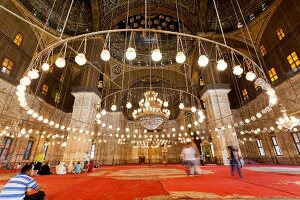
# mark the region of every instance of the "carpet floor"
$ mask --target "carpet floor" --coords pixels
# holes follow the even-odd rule
[[[300,175],[296,173],[282,173],[282,166],[277,168],[280,173],[273,172],[276,166],[272,166],[272,172],[254,171],[249,169],[263,167],[267,169],[269,166],[260,165],[247,167],[243,168],[243,178],[239,178],[236,173],[232,178],[229,172],[229,167],[223,166],[206,166],[202,167],[203,174],[196,176],[187,176],[183,167],[179,165],[151,165],[130,165],[126,166],[113,166],[109,167],[105,166],[101,167],[91,174],[78,174],[39,176],[34,178],[43,188],[46,193],[49,200],[94,200],[92,199],[111,200],[117,199],[124,200],[159,200],[182,199],[266,199],[300,199]],[[4,185],[9,177],[5,174],[0,174],[3,178],[0,181],[0,187]],[[292,168],[297,169],[297,167]]]

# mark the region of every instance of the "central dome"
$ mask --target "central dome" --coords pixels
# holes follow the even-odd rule
[[[151,62],[151,51],[154,49],[153,44],[155,40],[155,35],[150,33],[142,32],[135,32],[133,36],[133,41],[132,43],[137,52],[137,56],[134,60],[129,62],[126,58],[126,63],[136,66],[158,66],[171,64],[176,62],[175,60],[175,56],[177,52],[177,44],[173,42],[177,40],[176,35],[164,34],[158,34],[157,36],[160,49],[163,54],[163,60],[156,62]],[[175,18],[171,16],[163,14],[153,14],[147,17],[147,26],[146,23],[145,16],[141,15],[135,15],[128,17],[129,18],[121,21],[122,22],[117,23],[114,29],[142,29],[146,27],[150,29],[165,30],[175,32],[183,31],[189,33],[191,32],[182,24]],[[120,62],[124,62],[124,52],[128,45],[124,46],[130,39],[132,32],[121,33],[111,34],[111,51],[114,58]],[[188,49],[189,52],[192,47],[191,42],[194,40],[185,40],[183,46],[184,44],[184,49]]]

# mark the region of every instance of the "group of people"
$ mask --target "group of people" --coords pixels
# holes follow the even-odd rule
[[[182,165],[186,167],[186,171],[187,175],[198,175],[202,173],[199,162],[203,165],[203,160],[201,156],[197,158],[196,157],[196,151],[194,147],[193,148],[192,143],[187,143],[186,147],[183,148],[181,154]],[[238,149],[232,146],[228,146],[228,158],[230,162],[230,167],[231,175],[234,176],[234,171],[237,170],[239,177],[243,178],[242,177],[242,174],[241,169],[243,165],[240,153],[239,153]]]
[[[79,174],[83,172],[90,173],[94,172],[94,165],[93,161],[89,161],[84,163],[84,165],[83,166],[80,162],[76,162],[78,163],[74,165],[75,164],[71,161],[67,167],[65,164],[65,162],[59,162],[57,166],[56,164],[55,170],[55,174],[61,175],[69,173],[70,174],[72,173]],[[36,164],[31,163],[31,164],[33,167],[33,171],[32,175],[49,175],[53,174],[49,165],[48,162],[46,162],[42,165],[39,163],[34,163]]]
[[[33,170],[32,175],[50,175],[54,173],[60,175],[70,173],[80,174],[82,172],[92,173],[94,170],[94,164],[88,152],[86,152],[84,156],[84,162],[83,166],[80,162],[77,162],[77,164],[74,164],[71,160],[67,166],[66,166],[65,162],[60,162],[56,165],[55,170],[55,172],[52,172],[48,162],[46,161],[43,165],[44,155],[43,153],[36,154],[38,155],[35,158],[35,163],[31,163],[32,167],[33,165]]]

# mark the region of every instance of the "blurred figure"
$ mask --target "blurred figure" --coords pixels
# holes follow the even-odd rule
[[[45,162],[44,166],[43,164],[41,168],[41,169],[38,173],[38,174],[43,175],[51,175],[52,173],[49,165],[48,162]]]
[[[86,172],[89,173],[95,172],[94,171],[94,165],[92,161],[90,161]]]
[[[232,146],[228,146],[230,165],[231,165],[231,176],[234,176],[234,172],[235,168],[237,169],[238,173],[238,174],[242,179],[241,167],[239,161],[238,150]]]
[[[64,164],[66,163],[63,162],[59,162],[59,165],[56,166],[56,174],[57,174],[61,175],[66,174],[66,170]]]
[[[200,158],[199,156],[201,166],[204,166],[204,160],[202,154],[200,154]]]
[[[182,152],[180,155],[181,163],[181,165],[184,166],[184,154]]]
[[[81,166],[80,162],[78,162],[75,167],[75,172],[76,174],[80,174],[81,172]]]
[[[26,164],[26,165],[22,167],[20,174],[17,175],[12,178],[4,185],[0,194],[0,199],[6,200],[11,199],[20,200],[24,199],[25,200],[45,200],[47,199],[45,193],[39,185],[30,176],[32,173],[32,165],[30,165]],[[30,195],[26,194],[28,189],[32,189],[37,191],[39,192]]]
[[[88,152],[86,152],[84,156],[84,168],[86,168],[89,163],[91,159],[91,158]]]
[[[16,167],[16,169],[21,169],[22,167],[21,163],[18,163]]]
[[[195,156],[196,152],[191,143],[187,143],[187,146],[183,148],[182,152],[181,153],[183,156],[184,163],[187,168],[187,175],[194,174],[195,174],[195,160],[196,160]]]
[[[72,161],[71,160],[67,168],[67,173],[74,173],[74,168],[75,168]]]

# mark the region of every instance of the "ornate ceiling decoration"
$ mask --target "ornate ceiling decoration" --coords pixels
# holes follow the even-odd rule
[[[154,36],[155,35],[142,32],[140,33],[135,33],[134,37],[134,41],[135,47],[138,53],[137,58],[133,61],[126,61],[126,63],[131,65],[140,67],[143,66],[148,67],[149,65],[156,66],[168,65],[171,64],[176,63],[175,58],[176,53],[177,49],[176,43],[172,42],[172,41],[176,40],[176,36],[172,35],[167,35],[161,34],[158,39],[160,43],[161,49],[164,53],[164,59],[159,62],[153,63],[149,63],[150,57],[149,53],[153,47],[152,42],[153,44]],[[151,14],[149,17],[148,27],[152,29],[179,32],[179,23],[177,19],[171,16],[163,14]],[[111,53],[112,57],[122,63],[124,62],[124,51],[126,43],[125,40],[129,41],[130,37],[130,33],[115,33],[111,38]],[[142,29],[145,25],[145,19],[143,15],[135,15],[128,17],[128,23],[126,18],[115,25],[114,29],[125,29],[123,28]],[[194,40],[185,39],[184,44],[185,49],[190,52],[193,46],[192,44]],[[181,23],[181,30],[187,33],[191,33],[189,29]]]
[[[59,32],[62,30],[63,24],[69,8],[71,4],[71,1],[60,1],[50,0],[46,1],[38,0],[19,0],[32,14],[44,23],[46,22],[48,16],[54,3],[54,7],[49,22],[48,20],[48,25],[54,29]],[[89,1],[85,0],[75,0],[71,11],[65,31],[66,34],[72,35],[76,35],[89,32],[92,30],[92,18],[91,5]]]
[[[129,12],[131,16],[143,15],[144,1],[136,0],[130,0],[128,5],[128,0],[96,0],[94,3],[89,0],[74,0],[74,4],[72,8],[65,32],[66,34],[73,35],[83,34],[98,29],[108,29],[111,27],[113,19],[113,26],[122,21],[127,15],[127,11],[129,6]],[[176,7],[178,7],[182,18],[188,30],[194,33],[198,31],[219,31],[216,14],[212,0],[205,1],[189,0],[181,0],[177,1],[171,0],[161,0],[158,2],[155,0],[148,0],[149,9],[149,13],[167,14],[174,17],[177,16],[176,11]],[[238,22],[241,21],[241,17],[239,13],[239,9],[234,1],[224,0],[217,0],[219,14],[225,31],[231,31],[237,29]],[[31,13],[43,22],[45,22],[55,0],[44,1],[40,0],[19,0]],[[247,22],[250,21],[249,15],[258,16],[264,9],[266,7],[271,4],[274,0],[238,0],[239,3]],[[63,24],[64,18],[72,1],[56,1],[54,8],[54,10],[49,22],[49,26],[59,32]],[[205,30],[200,27],[200,21],[204,20],[199,18],[205,18],[206,27]],[[206,3],[205,9],[198,9],[199,4],[203,4]],[[137,26],[138,28],[137,22],[134,22],[131,27]],[[93,9],[93,6],[97,6],[97,9]],[[95,24],[93,20],[100,22]],[[97,25],[102,27],[92,27]],[[238,13],[236,16],[234,12]]]

